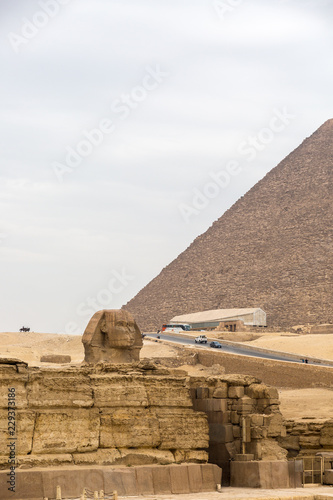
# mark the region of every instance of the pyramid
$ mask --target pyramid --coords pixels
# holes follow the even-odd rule
[[[212,309],[246,308],[259,307],[266,311],[268,326],[287,327],[300,324],[333,323],[333,208],[332,204],[333,186],[333,119],[326,122],[243,196],[204,233],[195,239],[191,245],[164,269],[132,299],[123,307],[132,313],[143,330],[154,330],[177,315]]]

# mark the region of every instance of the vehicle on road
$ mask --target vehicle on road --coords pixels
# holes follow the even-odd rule
[[[200,344],[204,343],[207,344],[207,337],[204,335],[199,335],[199,336],[195,338],[195,343],[202,343]]]
[[[192,330],[189,324],[163,324],[162,327],[162,332],[169,333],[181,333]]]
[[[210,341],[210,347],[217,348],[222,348],[222,346],[220,342],[216,341],[212,341],[211,343]]]

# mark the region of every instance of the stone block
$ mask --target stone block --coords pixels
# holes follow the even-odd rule
[[[244,461],[248,462],[249,461],[253,461],[254,459],[254,455],[252,454],[236,454],[234,458],[235,461]]]
[[[227,411],[228,409],[228,403],[226,399],[215,399],[211,398],[209,399],[205,399],[197,400],[195,409],[201,411],[209,412],[218,411]]]
[[[333,469],[326,469],[324,472],[324,476],[323,480],[324,484],[331,485],[333,485]]]
[[[263,426],[264,424],[264,416],[259,414],[255,414],[251,415],[251,425],[258,426]]]
[[[119,496],[134,495],[138,494],[138,489],[136,481],[135,469],[130,470],[122,467],[118,467],[114,469],[107,468],[103,470],[104,483],[104,491],[111,493],[116,490]]]
[[[17,439],[16,444],[16,450],[15,448],[16,455],[23,455],[31,453],[35,419],[35,413],[31,411],[19,410],[15,410],[15,431]],[[8,446],[7,448],[8,440],[8,410],[0,410],[0,455],[4,455],[8,456]]]
[[[292,488],[300,488],[303,486],[302,479],[303,465],[303,461],[301,460],[291,460],[286,463],[288,463],[289,479],[289,487]]]
[[[149,405],[158,407],[162,406],[186,408],[192,408],[192,401],[189,390],[186,386],[183,378],[171,377],[171,376],[166,379],[162,378],[158,378],[151,376],[146,376],[141,378],[146,390]]]
[[[299,439],[299,437],[297,436],[287,435],[286,437],[280,438],[279,437],[279,442],[280,446],[281,446],[287,450],[291,450],[298,451],[300,450]]]
[[[290,487],[288,462],[284,461],[274,461],[270,462],[266,462],[270,464],[271,470],[270,474],[271,476],[270,488],[275,489],[282,489]],[[264,471],[260,471],[262,478],[264,475]]]
[[[228,390],[228,397],[231,398],[242,398],[244,395],[244,386],[230,386]]]
[[[93,406],[94,402],[89,377],[81,373],[77,373],[69,368],[63,371],[56,372],[53,370],[48,370],[44,368],[37,372],[31,373],[27,387],[27,395],[28,403],[30,408],[52,408],[67,407],[88,408]]]
[[[228,388],[227,384],[223,384],[223,385],[218,387],[214,389],[212,396],[214,398],[222,399],[228,397]]]
[[[210,423],[221,423],[225,424],[230,423],[230,413],[232,413],[228,411],[224,412],[220,411],[217,411],[213,412],[206,412],[209,424]]]
[[[154,410],[135,407],[137,408],[124,408],[104,409],[101,414],[100,421],[100,447],[105,448],[124,448],[157,447],[160,443],[161,439],[158,419]]]
[[[48,454],[36,455],[30,454],[28,455],[18,455],[17,460],[20,465],[20,468],[25,469],[42,467],[53,466],[51,467],[63,466],[65,465],[70,466],[74,465],[73,455],[69,454]],[[7,460],[6,463],[7,466]]]
[[[262,445],[260,440],[254,440],[250,442],[247,442],[246,447],[247,454],[248,453],[253,454],[256,461],[262,459]]]
[[[251,427],[251,440],[254,439],[262,439],[267,437],[267,429],[263,427]]]
[[[237,412],[241,414],[249,414],[253,412],[254,410],[255,400],[246,396],[242,396],[244,397],[239,398],[237,402]]]
[[[18,374],[16,370],[16,366],[5,366],[1,365],[0,378],[0,408],[8,409],[8,394],[14,394],[13,392],[9,393],[9,388],[15,388],[15,404],[14,408],[19,409],[27,407],[27,397],[26,386],[28,379],[28,375],[22,375]]]
[[[69,453],[89,451],[96,451],[99,445],[99,427],[100,421],[99,414],[99,410],[94,408],[90,409],[65,410],[47,411],[38,414],[36,419],[33,443],[33,453]]]
[[[225,443],[232,442],[234,438],[233,429],[233,425],[231,424],[210,424],[209,429],[209,434],[210,442],[215,443]]]
[[[146,448],[122,448],[119,449],[120,457],[115,463],[120,465],[135,466],[150,465],[155,464],[166,465],[176,462],[173,453],[169,450],[165,450]]]
[[[320,439],[321,441],[320,435],[301,435],[299,438],[299,444],[300,448],[311,449],[315,449],[320,448]]]
[[[179,494],[190,493],[190,487],[189,482],[188,469],[187,465],[171,465],[170,468],[171,492],[171,493],[175,494]]]
[[[268,386],[266,389],[266,397],[267,397],[272,400],[279,400],[279,396],[278,389],[274,387]]]
[[[266,397],[266,392],[267,386],[263,384],[251,384],[251,385],[245,388],[245,394],[250,397],[256,399],[262,399]]]
[[[233,424],[239,424],[240,422],[240,416],[237,411],[231,411],[230,414],[230,422]]]
[[[23,471],[16,469],[15,482],[15,492],[9,491],[10,484],[6,482],[9,480],[8,475],[8,470],[0,471],[0,500],[7,500],[11,499],[16,500],[21,500],[33,498],[37,499],[44,498],[43,491],[43,486],[42,473],[39,471]]]
[[[201,465],[199,464],[189,464],[188,467],[188,472],[190,491],[192,493],[200,493],[202,490],[202,476]]]
[[[241,430],[240,426],[236,425],[233,425],[233,437],[236,438],[240,438],[241,436]]]
[[[261,398],[256,400],[256,404],[259,412],[264,412],[261,410],[263,410],[270,406],[271,402],[270,399],[265,398]]]
[[[221,484],[222,480],[222,472],[221,468],[214,464],[201,464],[202,486],[202,491],[216,491],[216,485]]]
[[[333,423],[331,420],[331,422],[324,424],[326,425],[322,428],[320,440],[320,445],[324,447],[332,447],[333,445]]]
[[[272,415],[271,416],[268,428],[268,436],[271,437],[276,437],[280,436],[285,435],[285,429],[284,420],[281,414],[280,413],[276,413]]]
[[[205,414],[193,411],[189,409],[165,408],[166,409],[158,408],[156,410],[156,414],[159,421],[161,441],[160,449],[204,449],[208,447],[208,427],[207,418]]]
[[[154,494],[167,494],[171,493],[171,487],[170,468],[168,467],[156,465],[157,466],[151,466],[153,483],[154,490]]]
[[[99,449],[93,452],[89,452],[75,453],[72,455],[64,455],[67,456],[73,456],[74,463],[77,465],[90,465],[88,464],[94,465],[98,464],[99,465],[112,465],[120,462],[121,454],[118,449],[113,448],[103,449]]]
[[[207,387],[197,387],[196,390],[196,395],[197,399],[208,399],[209,397],[209,388]]]
[[[69,355],[49,354],[51,355],[44,355],[40,357],[40,362],[50,363],[63,364],[67,363],[71,363],[71,356]]]
[[[259,463],[258,461],[232,461],[230,464],[230,486],[233,487],[256,488],[260,488]]]
[[[84,487],[93,491],[98,490],[105,490],[103,471],[99,469],[90,469],[86,467],[78,467],[76,468],[45,470],[42,474],[43,486],[43,498],[55,498],[56,488],[59,484],[61,488],[62,498],[71,498],[79,497],[82,493]]]
[[[128,406],[132,407],[137,406],[144,407],[149,406],[146,388],[140,379],[136,379],[122,375],[99,375],[91,374],[90,377],[92,385],[94,389],[94,405],[99,408],[110,407],[124,407]]]
[[[280,461],[253,461],[249,462],[243,461],[233,461],[231,464],[231,486],[236,487],[259,488],[273,489],[288,488],[289,486],[289,475],[288,462]]]
[[[152,467],[148,466],[144,466],[142,467],[136,467],[135,470],[137,489],[140,494],[153,495],[155,491],[154,492],[153,472]]]

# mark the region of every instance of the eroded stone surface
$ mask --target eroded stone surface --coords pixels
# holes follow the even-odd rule
[[[140,330],[133,317],[129,312],[122,310],[103,310],[95,313],[89,322],[82,337],[85,353],[85,362],[90,363],[106,362],[119,363],[129,363],[139,360],[140,350],[142,346],[142,338]]]

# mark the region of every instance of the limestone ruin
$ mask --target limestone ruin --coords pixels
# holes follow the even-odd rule
[[[109,362],[114,363],[130,363],[134,361],[138,361],[140,356],[140,350],[142,346],[142,338],[141,333],[133,317],[129,312],[121,310],[102,310],[95,313],[89,322],[83,335],[82,341],[84,345],[85,353],[85,363]]]

